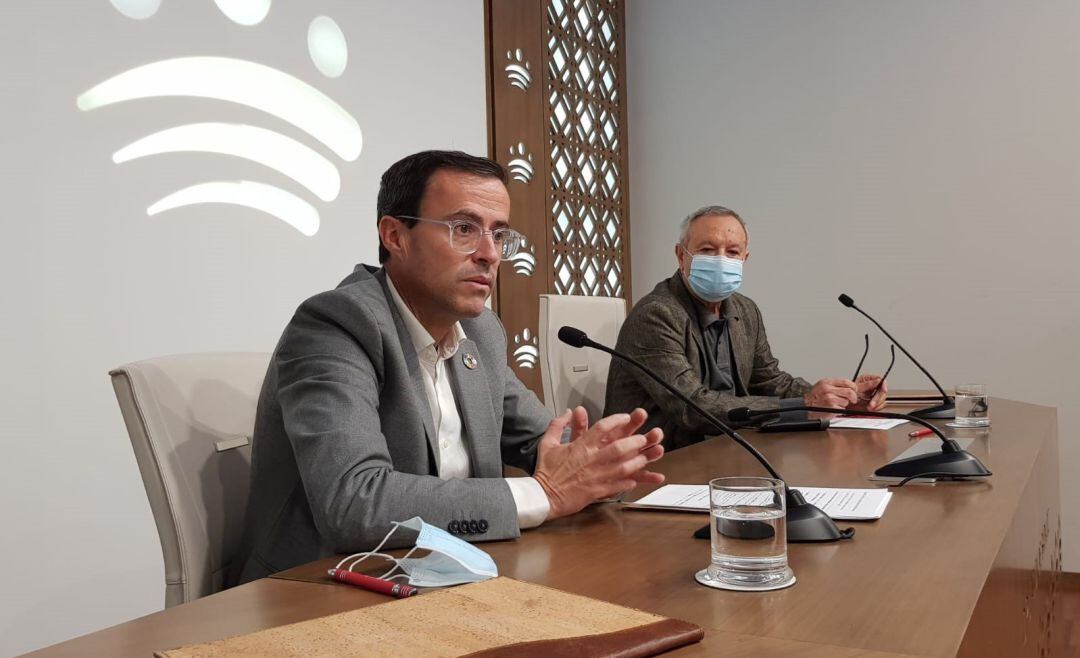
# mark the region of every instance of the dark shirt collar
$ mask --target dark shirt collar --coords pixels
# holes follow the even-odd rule
[[[724,318],[715,312],[709,307],[699,302],[695,304],[699,321],[702,329],[707,329],[717,322],[723,323]]]

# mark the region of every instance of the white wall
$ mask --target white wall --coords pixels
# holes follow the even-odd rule
[[[946,387],[965,381],[985,382],[994,395],[1058,407],[1066,570],[1080,571],[1080,447],[1075,439],[1080,431],[1077,338],[1080,334],[1080,262],[1075,258],[1080,210],[1080,7],[1074,0],[950,0],[686,1],[657,3],[634,0],[627,5],[627,34],[634,294],[639,298],[675,269],[672,251],[678,219],[701,204],[720,203],[738,210],[750,224],[750,255],[744,290],[762,306],[774,350],[788,371],[810,378],[852,375],[870,324],[835,300],[844,291],[891,329]],[[927,386],[914,366],[899,360],[890,382],[895,387]],[[887,340],[874,332],[869,367],[880,372],[888,362]]]
[[[0,69],[4,73],[0,175],[3,376],[0,380],[0,518],[2,522],[0,604],[0,655],[22,652],[161,609],[165,593],[158,538],[106,370],[119,364],[165,353],[231,350],[270,351],[296,305],[309,295],[335,285],[356,263],[377,261],[374,227],[375,197],[380,173],[401,155],[426,148],[458,148],[482,154],[486,151],[482,2],[275,1],[263,24],[244,28],[227,20],[211,0],[165,0],[156,16],[141,22],[121,16],[108,1],[18,0],[0,4]],[[129,102],[88,112],[77,111],[75,97],[101,80],[141,63],[184,55],[221,55],[258,61],[297,76],[331,96],[357,119],[364,133],[363,153],[348,164],[292,126],[255,110],[217,101],[172,98]],[[236,158],[201,154],[162,155],[117,166],[109,160],[114,150],[148,133],[190,121],[248,122],[288,134],[329,156],[342,173],[343,187],[339,199],[325,204],[278,173]],[[148,217],[145,210],[155,200],[180,187],[217,178],[267,181],[312,200],[322,213],[322,230],[309,239],[277,220],[253,210],[208,204]],[[349,65],[340,79],[325,79],[308,60],[306,26],[319,13],[332,16],[346,33]],[[49,567],[67,567],[63,582],[47,574]]]

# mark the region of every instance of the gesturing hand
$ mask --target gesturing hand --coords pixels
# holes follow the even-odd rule
[[[858,394],[858,402],[854,407],[871,411],[878,411],[886,405],[888,389],[887,383],[880,375],[872,374],[865,374],[860,376],[855,380]]]
[[[579,407],[554,419],[538,444],[538,459],[534,476],[546,493],[550,503],[549,520],[575,513],[594,501],[633,489],[639,482],[662,483],[663,475],[645,470],[647,464],[663,456],[662,432],[658,427],[644,434],[635,434],[648,417],[644,410],[636,409],[630,414],[616,414],[600,420],[590,428],[585,408]],[[568,423],[571,427],[571,443],[561,444],[561,438]]]
[[[807,406],[845,408],[858,402],[857,387],[854,382],[844,379],[822,379],[816,383],[812,389],[804,398]]]

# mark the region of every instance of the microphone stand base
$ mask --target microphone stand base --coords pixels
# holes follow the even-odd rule
[[[893,478],[905,478],[924,475],[942,477],[975,477],[992,475],[991,471],[975,456],[963,450],[951,450],[947,449],[941,452],[921,455],[889,463],[881,467],[875,471],[875,476]]]
[[[833,520],[819,508],[805,501],[804,497],[796,490],[788,487],[786,501],[786,531],[788,543],[821,543],[853,538],[855,528],[840,529]],[[761,539],[771,536],[772,528],[764,523],[752,521],[741,521],[736,525],[731,522],[719,529],[726,535],[749,539]],[[695,538],[710,539],[710,525],[705,525],[694,533]]]
[[[950,397],[948,400],[937,406],[912,411],[909,415],[924,419],[955,419],[955,403]]]
[[[787,499],[787,542],[792,543],[817,543],[838,541],[852,538],[854,534],[854,528],[840,529],[833,520],[819,508],[805,501],[800,493],[790,488]]]

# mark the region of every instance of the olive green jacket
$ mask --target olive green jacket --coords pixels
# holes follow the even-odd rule
[[[764,408],[779,406],[782,398],[802,397],[813,388],[809,382],[784,372],[771,352],[760,311],[751,299],[736,293],[722,303],[722,316],[727,318],[734,360],[733,377],[737,377],[749,395],[741,396],[711,390],[708,385],[709,355],[705,348],[698,310],[700,303],[691,296],[680,273],[676,272],[637,303],[621,328],[616,349],[640,361],[692,400],[726,423],[726,412],[737,407]],[[646,428],[659,427],[664,431],[664,447],[669,450],[696,443],[719,432],[696,412],[637,369],[614,358],[611,363],[607,382],[605,415],[630,411],[639,406],[650,414]]]

